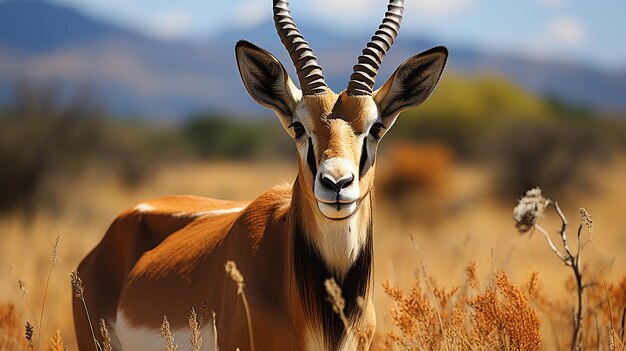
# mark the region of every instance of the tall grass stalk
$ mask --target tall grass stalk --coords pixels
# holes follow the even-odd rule
[[[75,295],[75,296],[81,300],[87,317],[92,337],[96,350],[101,351],[102,349],[95,335],[94,329],[86,303],[84,296],[84,285],[82,279],[77,271],[72,271],[70,275],[71,280]]]
[[[237,285],[237,294],[241,296],[243,302],[247,320],[250,348],[251,351],[255,351],[254,344],[254,339],[252,325],[250,310],[247,298],[245,293],[244,286],[244,278],[238,269],[234,261],[227,261],[225,267],[226,272]]]
[[[590,215],[585,208],[581,207],[579,210],[582,221],[586,227],[589,235],[589,243],[591,244],[592,250],[596,264],[600,273],[603,284],[605,295],[607,300],[607,304],[609,313],[609,329],[610,335],[606,335],[610,338],[610,345],[615,345],[615,329],[613,316],[611,302],[607,285],[604,273],[601,265],[599,261],[596,249],[594,244],[593,237],[593,221]],[[626,347],[621,339],[619,339],[620,343],[622,343],[622,351]],[[580,241],[580,233],[582,229],[582,224],[579,228],[579,243]]]
[[[428,285],[432,298],[435,303],[432,305],[434,305],[443,339],[443,343],[445,346],[445,350],[449,351],[449,348],[440,309],[439,306],[439,302],[435,294],[433,286],[428,273],[426,265],[420,253],[419,248],[415,239],[413,233],[409,233],[412,242],[415,250],[420,260],[422,271],[424,278]]]
[[[41,309],[39,323],[38,335],[37,342],[38,346],[38,350],[41,351],[42,344],[41,341],[41,335],[43,327],[43,319],[47,295],[49,284],[54,266],[58,261],[58,252],[60,237],[60,235],[57,235],[54,244],[53,248],[51,264],[46,281]]]

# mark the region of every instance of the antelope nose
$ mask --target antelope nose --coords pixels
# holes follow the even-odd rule
[[[338,193],[340,191],[350,185],[354,180],[354,175],[350,174],[349,176],[343,177],[338,180],[334,179],[331,175],[321,175],[321,182],[325,187]]]

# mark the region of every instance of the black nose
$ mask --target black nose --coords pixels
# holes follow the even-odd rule
[[[350,177],[346,177],[342,178],[338,181],[336,181],[333,179],[324,175],[321,176],[321,183],[327,188],[332,190],[336,192],[338,192],[342,189],[348,186],[352,183],[354,179],[354,175],[352,174],[351,173]]]

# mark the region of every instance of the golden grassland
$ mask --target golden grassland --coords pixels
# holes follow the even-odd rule
[[[441,341],[442,333],[455,340],[486,341],[485,328],[507,328],[507,318],[517,319],[515,312],[528,308],[527,319],[515,323],[536,323],[531,315],[536,314],[541,337],[541,349],[557,349],[557,344],[567,345],[571,336],[570,309],[575,306],[576,296],[570,270],[550,251],[541,234],[519,235],[510,216],[515,202],[505,203],[490,193],[491,175],[483,169],[452,164],[439,177],[443,185],[433,192],[421,192],[401,201],[378,194],[375,212],[375,301],[378,323],[374,345],[390,349],[393,344],[416,349],[467,349]],[[288,162],[260,163],[207,162],[178,165],[160,169],[138,188],[128,189],[105,170],[94,171],[79,178],[54,180],[55,192],[64,196],[55,200],[54,210],[39,211],[27,216],[15,215],[0,218],[0,305],[0,345],[13,345],[20,349],[29,348],[23,333],[26,320],[35,327],[35,339],[41,329],[41,339],[55,351],[63,339],[70,349],[75,349],[71,308],[72,293],[69,276],[82,258],[101,238],[112,219],[122,210],[147,199],[168,194],[192,194],[225,199],[251,199],[278,182],[294,182],[296,166]],[[592,215],[595,253],[586,245],[583,250],[585,276],[592,285],[584,297],[591,302],[605,301],[608,294],[614,297],[615,350],[624,349],[619,338],[622,314],[618,308],[626,304],[626,281],[622,281],[626,265],[626,219],[623,202],[626,198],[626,160],[620,158],[603,170],[593,170],[597,189],[592,193],[582,193],[572,190],[560,204],[571,223],[569,236],[574,236],[579,223],[578,208],[584,206]],[[589,313],[583,324],[589,335],[607,335],[605,307],[601,304],[599,313]],[[53,259],[51,250],[58,234],[61,238],[46,297],[43,322],[39,325],[46,281]],[[525,348],[524,344],[513,344],[510,339],[495,340],[474,349]],[[561,224],[558,217],[550,212],[541,224],[555,234]],[[474,321],[462,338],[456,334],[460,327],[441,332],[460,320]],[[524,335],[523,341],[538,345],[535,334]],[[601,349],[611,349],[606,338],[602,342]],[[432,334],[416,333],[421,326]],[[609,288],[602,288],[602,276]],[[394,333],[385,341],[386,332]],[[591,336],[586,345],[594,345]],[[463,315],[471,308],[474,314]],[[423,306],[414,310],[406,306]],[[549,197],[550,189],[543,189]],[[589,238],[585,231],[583,241]]]

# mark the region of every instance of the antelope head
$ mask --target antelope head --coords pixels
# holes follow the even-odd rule
[[[391,0],[382,23],[366,46],[353,69],[346,90],[336,94],[327,85],[316,57],[291,17],[287,0],[274,0],[273,5],[275,27],[295,66],[301,89],[297,88],[278,59],[267,51],[246,41],[236,43],[236,57],[241,77],[248,92],[256,102],[274,111],[289,135],[293,138],[298,151],[299,181],[301,188],[312,208],[317,210],[324,218],[337,221],[347,219],[355,213],[372,190],[377,147],[381,139],[391,127],[400,113],[424,102],[434,90],[445,66],[448,53],[445,47],[436,47],[411,57],[401,64],[387,81],[378,90],[373,90],[376,77],[384,56],[394,41],[399,29],[403,11],[403,0]]]

